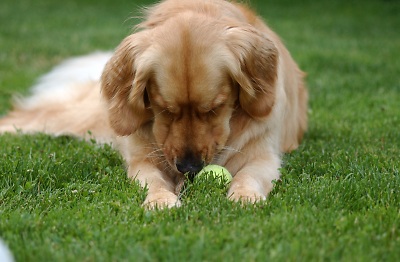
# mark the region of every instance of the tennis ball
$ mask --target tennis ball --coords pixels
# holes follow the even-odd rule
[[[228,170],[224,167],[217,165],[209,165],[205,167],[197,174],[196,178],[200,177],[205,175],[214,177],[216,180],[217,178],[221,180],[221,182],[225,182],[227,185],[232,179],[232,177]]]

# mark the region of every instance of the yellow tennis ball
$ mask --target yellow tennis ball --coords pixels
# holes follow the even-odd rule
[[[196,178],[206,175],[214,177],[216,180],[217,178],[221,179],[221,182],[229,183],[232,179],[232,176],[226,168],[218,165],[209,165],[205,167],[197,174]]]

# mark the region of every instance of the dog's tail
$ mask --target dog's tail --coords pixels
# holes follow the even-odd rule
[[[68,60],[55,68],[49,73],[42,77],[37,85],[32,88],[32,95],[25,98],[16,98],[14,104],[14,109],[4,117],[0,119],[0,133],[21,131],[23,133],[43,132],[48,134],[57,135],[72,135],[82,137],[86,139],[94,138],[100,142],[110,142],[113,136],[113,132],[108,122],[107,111],[101,97],[99,79],[104,66],[111,54],[105,53],[96,53],[86,56]]]

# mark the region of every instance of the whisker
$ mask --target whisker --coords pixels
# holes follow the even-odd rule
[[[238,149],[232,147],[226,146],[225,145],[222,149],[222,153],[224,151],[228,151],[238,153],[242,153],[242,151]]]
[[[165,109],[161,111],[155,115],[154,114],[153,120],[154,120],[156,116],[160,115],[168,110],[166,109]]]
[[[162,164],[164,165],[162,166],[169,166],[168,161],[164,158],[159,158],[159,161],[157,162],[152,162],[157,166],[158,166]]]
[[[148,157],[161,156],[163,156],[164,155],[162,150],[160,149],[156,149],[147,154]]]

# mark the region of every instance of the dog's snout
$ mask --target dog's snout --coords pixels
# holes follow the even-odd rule
[[[199,163],[194,163],[180,162],[176,164],[176,166],[179,172],[184,173],[182,174],[189,173],[194,175],[197,174],[203,167],[203,165]]]
[[[192,153],[186,153],[184,157],[182,159],[178,159],[176,163],[176,167],[180,173],[181,172],[183,174],[187,174],[190,179],[193,179],[196,174],[201,171],[201,170],[204,166],[204,162],[199,158],[195,157]]]

